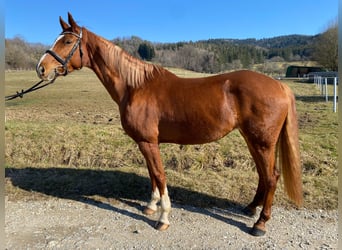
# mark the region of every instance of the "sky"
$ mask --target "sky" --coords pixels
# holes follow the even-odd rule
[[[259,39],[292,34],[315,35],[324,31],[338,18],[338,0],[204,0],[123,0],[61,0],[57,1],[39,0],[30,1],[18,0],[6,0],[5,5],[5,38],[21,37],[27,42],[51,45],[61,31],[59,16],[67,21],[67,12],[71,13],[80,26],[84,26],[95,33],[110,40],[116,38],[126,38],[133,35],[152,42],[169,42],[194,41],[221,38],[227,38],[239,39],[254,38]]]

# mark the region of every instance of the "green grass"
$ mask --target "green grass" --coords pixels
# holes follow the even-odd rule
[[[22,99],[6,102],[6,121],[5,125],[6,153],[6,189],[9,199],[39,199],[52,196],[63,197],[73,197],[79,195],[86,197],[95,195],[106,199],[122,197],[147,200],[149,196],[149,185],[148,172],[143,158],[134,142],[126,135],[121,127],[118,108],[94,74],[88,70],[82,70],[64,78],[59,78],[54,84],[36,92],[29,94]],[[254,164],[250,156],[245,143],[236,130],[224,138],[211,144],[187,146],[168,144],[161,145],[161,152],[167,175],[172,201],[199,206],[212,206],[225,207],[230,201],[245,205],[252,200],[257,184],[257,176]],[[308,208],[337,209],[337,113],[332,113],[332,102],[326,103],[313,84],[307,84],[285,81],[296,94],[298,115],[300,130],[300,142],[305,200],[304,206]],[[37,78],[34,72],[6,72],[6,94],[11,94],[20,89],[29,87],[34,84]],[[276,192],[275,205],[291,206],[284,192],[281,179]],[[179,75],[187,77],[196,77],[202,74],[176,69],[170,69]]]

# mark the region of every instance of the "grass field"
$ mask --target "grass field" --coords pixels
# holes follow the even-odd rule
[[[118,109],[94,74],[88,70],[83,70],[64,78],[59,78],[53,85],[28,95],[21,99],[6,102],[6,121],[5,125],[6,153],[6,191],[9,199],[34,199],[54,196],[58,197],[91,196],[101,199],[119,199],[124,197],[144,200],[148,200],[150,194],[148,174],[143,158],[134,142],[126,135],[121,127]],[[257,183],[257,176],[255,168],[244,141],[238,132],[233,132],[217,142],[204,145],[184,146],[165,144],[161,145],[162,156],[167,174],[171,198],[175,202],[204,207],[209,206],[223,207],[231,203],[244,205],[250,202],[254,195]],[[291,81],[284,81],[292,88],[296,95],[300,134],[300,144],[303,175],[305,208],[337,209],[338,180],[337,167],[337,113],[332,113],[332,102],[326,103],[313,84],[298,83]],[[6,72],[6,94],[11,94],[18,90],[28,88],[37,81],[35,72]],[[292,206],[284,193],[282,180],[280,180],[276,193],[275,204],[285,206]],[[180,76],[191,77],[201,76],[201,74],[177,69],[170,69]]]

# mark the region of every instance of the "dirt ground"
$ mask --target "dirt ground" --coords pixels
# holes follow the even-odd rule
[[[256,219],[243,216],[238,207],[228,207],[227,209],[215,208],[206,209],[174,204],[170,219],[172,224],[166,232],[160,232],[152,228],[159,216],[155,215],[148,217],[142,214],[144,203],[140,201],[125,199],[120,200],[96,201],[92,199],[76,200],[51,197],[47,199],[12,201],[6,197],[5,233],[6,239],[6,249],[337,249],[337,227],[338,215],[337,210],[328,211],[300,209],[302,210],[289,209],[273,206],[273,216],[267,225],[268,232],[262,237],[252,237],[248,232]]]
[[[113,151],[119,144],[103,143],[114,138],[121,143],[122,149],[127,141],[120,129],[116,129],[115,124],[119,124],[119,115],[113,108],[113,103],[93,73],[86,73],[76,74],[58,80],[58,84],[33,94],[17,103],[6,106],[7,132],[7,181],[12,183],[14,191],[7,192],[5,220],[5,244],[1,243],[7,249],[190,249],[337,249],[338,234],[337,189],[337,134],[330,131],[337,131],[337,117],[315,91],[303,84],[289,83],[295,91],[298,100],[297,104],[303,145],[306,149],[302,155],[305,185],[305,197],[310,206],[333,208],[333,210],[307,208],[298,210],[286,207],[278,200],[273,207],[271,220],[267,224],[267,232],[265,236],[257,238],[248,233],[256,219],[244,216],[241,212],[241,206],[224,206],[231,201],[240,201],[254,195],[245,192],[254,188],[246,187],[250,179],[246,178],[244,183],[239,179],[231,179],[246,186],[233,190],[226,180],[221,184],[214,184],[213,193],[209,195],[202,190],[192,191],[184,185],[184,179],[181,187],[174,183],[171,190],[178,195],[171,196],[173,210],[170,216],[171,227],[165,232],[156,231],[153,227],[159,215],[147,217],[142,212],[147,200],[142,195],[149,186],[149,178],[116,170],[102,171],[95,169],[88,170],[80,169],[75,170],[73,166],[94,167],[108,167],[95,162],[105,159],[116,159],[114,166],[125,164],[131,165],[127,158],[128,153],[133,154],[128,149],[113,156]],[[14,84],[7,91],[15,91],[24,79],[35,79],[36,72],[6,74],[6,84]],[[233,148],[230,154],[241,160],[245,154],[234,142],[221,145],[226,148]],[[72,155],[78,155],[77,146],[86,152],[85,156],[90,158],[88,166],[83,162],[72,162]],[[67,169],[30,167],[42,164],[46,159],[46,166],[67,165]],[[217,197],[217,192],[230,192],[239,196],[226,198]],[[204,199],[209,197],[206,208],[195,207]],[[62,157],[55,163],[56,152]],[[24,170],[13,166],[29,166]],[[87,133],[79,129],[86,125]],[[27,194],[33,194],[31,198],[23,198]],[[235,165],[245,166],[245,161]],[[96,200],[92,195],[102,196]],[[106,157],[106,151],[110,151],[110,156]],[[127,188],[126,178],[131,189]],[[71,139],[66,144],[65,138]],[[119,132],[114,134],[105,131]],[[210,178],[204,174],[205,180]],[[167,177],[172,180],[172,174]],[[91,140],[99,137],[103,139]],[[241,176],[236,172],[234,176]]]

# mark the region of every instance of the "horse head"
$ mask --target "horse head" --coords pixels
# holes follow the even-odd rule
[[[44,80],[53,81],[59,76],[63,75],[64,76],[76,69],[76,70],[81,69],[83,65],[82,60],[83,55],[82,42],[83,33],[82,32],[82,27],[78,26],[69,12],[68,15],[68,24],[60,17],[60,24],[62,28],[62,32],[55,41],[51,48],[52,49],[47,50],[40,60],[36,67],[36,70],[39,77]]]

